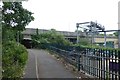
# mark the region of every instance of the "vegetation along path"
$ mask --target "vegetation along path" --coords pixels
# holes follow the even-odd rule
[[[24,78],[75,78],[75,75],[71,72],[65,68],[65,66],[59,61],[51,55],[46,51],[42,50],[28,49],[29,54],[29,58],[26,68]]]

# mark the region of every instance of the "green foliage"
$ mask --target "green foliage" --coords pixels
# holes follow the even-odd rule
[[[79,43],[77,44],[82,45],[90,45],[90,41],[86,38],[80,38],[79,41]]]
[[[39,34],[38,27],[36,30],[36,35],[38,35]]]
[[[22,6],[22,2],[3,2],[2,12],[2,16],[4,27],[12,28],[19,31],[23,31],[24,30],[26,25],[28,25],[33,19],[34,21],[34,17],[32,15],[33,13],[28,11],[28,10],[23,8]]]
[[[104,34],[99,34],[99,36],[104,36]]]
[[[33,22],[34,18],[32,15],[33,13],[28,11],[28,10],[23,8],[22,6],[22,2],[3,2],[2,11],[2,31],[3,29],[2,33],[3,39],[7,41],[10,39],[11,41],[11,37],[13,39],[17,38],[17,35],[16,35],[18,31],[23,31],[24,30],[26,25],[28,25],[32,20]],[[12,32],[13,33],[10,32],[11,30]],[[19,35],[21,35],[20,32]],[[10,38],[8,38],[9,35]]]
[[[118,49],[112,48],[107,47],[107,48],[95,45],[76,45],[74,46],[78,46],[82,48],[86,48],[97,49],[108,50],[112,50],[110,51],[115,50],[120,51],[119,47]]]
[[[65,39],[63,35],[61,35],[54,30],[53,29],[45,33],[42,33],[38,35],[33,35],[32,37],[33,45],[37,45],[37,47],[43,44],[49,43],[50,44],[66,45],[71,45],[71,43],[67,40]]]
[[[3,47],[2,54],[2,59],[3,79],[4,77],[7,78],[11,78],[18,77],[18,78],[22,76],[24,67],[28,58],[28,56],[26,48],[20,44],[15,42],[16,41],[18,37],[17,37],[19,34],[19,40],[22,39],[21,31],[23,31],[24,30],[26,25],[28,25],[32,20],[33,22],[34,18],[32,15],[33,13],[22,7],[22,2],[3,2],[2,11],[2,41],[3,39],[2,43]]]
[[[78,30],[78,34],[79,34],[83,31],[80,30]],[[77,30],[74,31],[77,32]]]
[[[116,32],[112,33],[116,36],[118,36],[118,32]]]
[[[8,42],[4,44],[3,44],[2,59],[2,63],[3,73],[2,71],[3,78],[19,78],[23,75],[23,71],[28,58],[28,53],[25,47],[22,45],[18,43],[11,41]]]
[[[16,35],[14,31],[14,30],[7,29],[3,29],[3,31],[2,36],[3,34],[2,39],[3,43],[9,41],[15,41],[15,35]],[[5,30],[5,31],[4,32],[4,30]]]
[[[108,34],[108,36],[113,36],[113,34]]]

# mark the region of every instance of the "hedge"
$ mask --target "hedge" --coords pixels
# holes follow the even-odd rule
[[[2,58],[2,77],[5,78],[20,78],[23,74],[24,69],[28,58],[28,53],[25,47],[22,45],[16,42],[10,41],[8,42],[4,44],[3,43]]]

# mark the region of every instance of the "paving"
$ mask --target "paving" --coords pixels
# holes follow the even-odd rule
[[[24,78],[75,78],[75,75],[73,73],[66,69],[64,65],[59,61],[51,55],[46,51],[42,50],[30,49],[28,49],[29,55],[29,59],[26,67],[25,72]]]

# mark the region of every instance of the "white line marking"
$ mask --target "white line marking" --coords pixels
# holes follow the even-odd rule
[[[35,54],[35,58],[36,68],[36,74],[37,80],[39,80],[38,73],[38,69],[37,60],[37,56]]]

